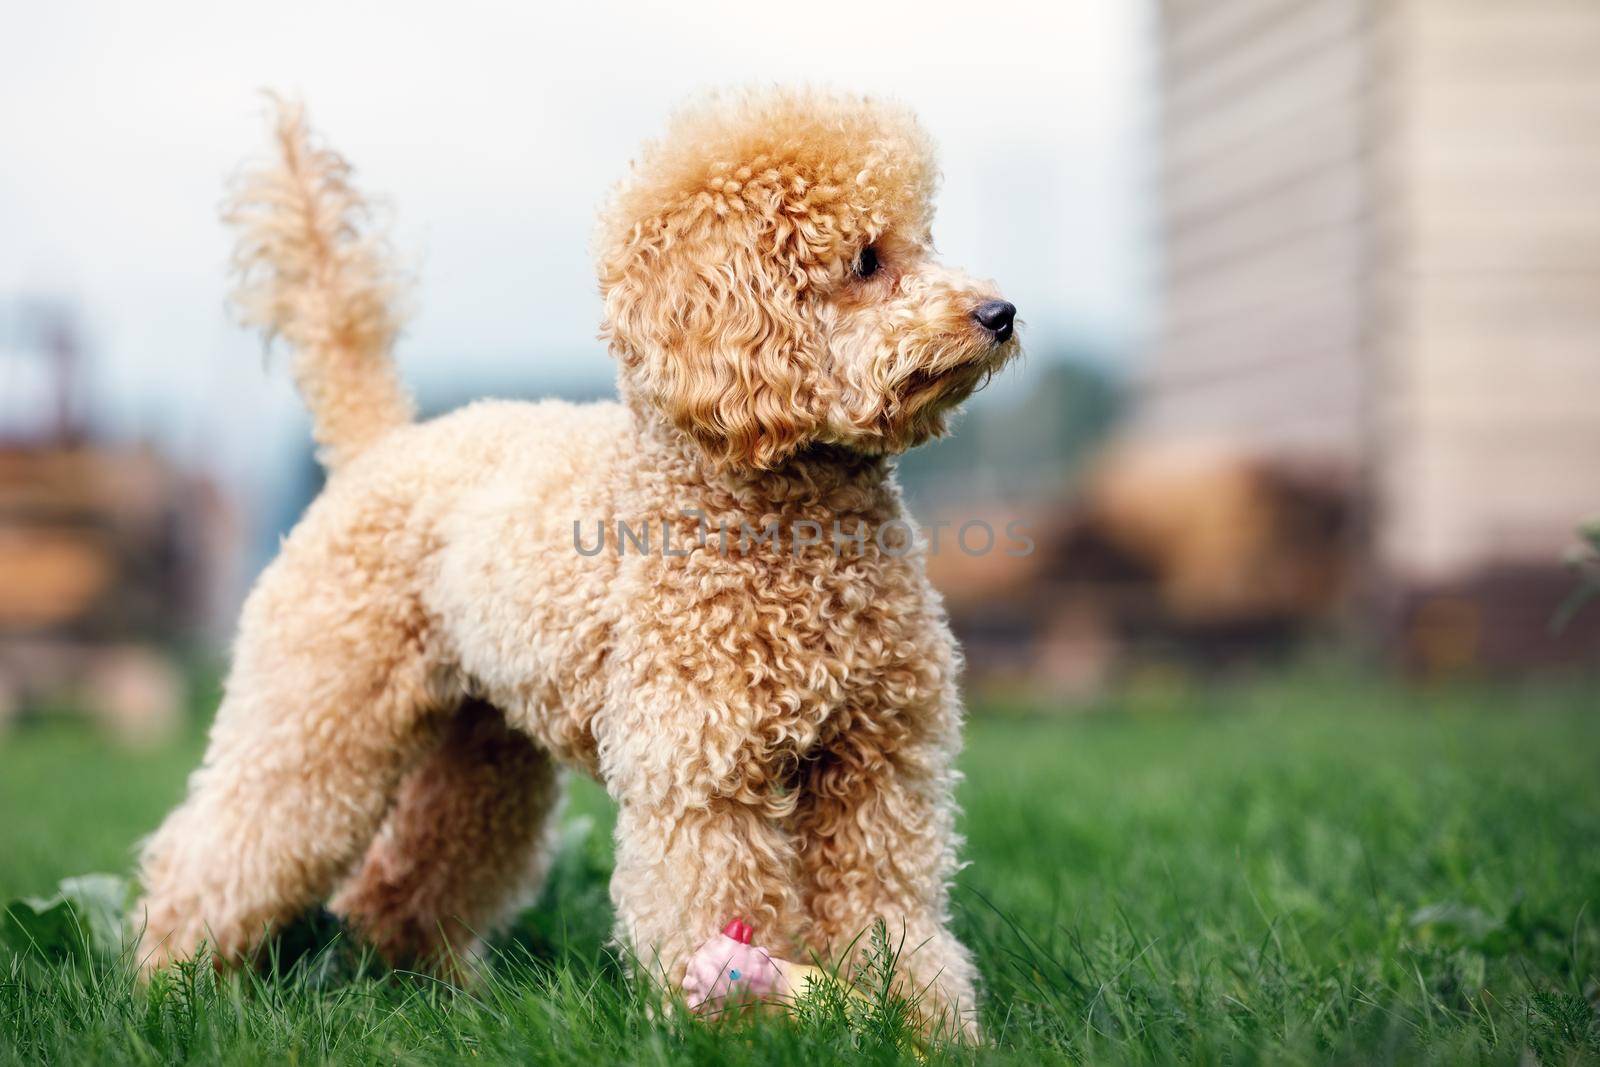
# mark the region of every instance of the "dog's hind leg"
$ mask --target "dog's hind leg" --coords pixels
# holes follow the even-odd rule
[[[405,777],[395,806],[357,871],[331,905],[380,950],[391,965],[426,968],[459,976],[481,948],[480,939],[503,925],[538,894],[552,856],[549,839],[561,793],[560,773],[551,757],[523,733],[510,727],[496,707],[469,700],[444,727],[440,743]]]
[[[144,932],[138,960],[146,971],[191,955],[208,942],[221,963],[245,960],[268,929],[325,900],[377,833],[404,772],[431,738],[440,688],[425,621],[404,593],[405,576],[397,563],[363,562],[349,537],[320,538],[299,529],[245,606],[233,666],[203,764],[190,778],[188,796],[146,843],[141,863]]]

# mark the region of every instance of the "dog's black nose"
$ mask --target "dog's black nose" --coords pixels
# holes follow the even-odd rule
[[[997,342],[1003,342],[1011,337],[1016,309],[1012,303],[997,300],[984,302],[972,312],[973,318],[981,325],[992,333]]]

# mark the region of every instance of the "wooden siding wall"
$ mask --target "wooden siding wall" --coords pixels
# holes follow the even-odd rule
[[[1600,2],[1590,0],[1404,0],[1384,20],[1387,116],[1378,243],[1384,259],[1376,346],[1381,357],[1379,454],[1383,496],[1382,547],[1391,569],[1407,577],[1448,580],[1492,563],[1556,561],[1578,519],[1600,511]]]
[[[1449,581],[1497,564],[1555,564],[1579,519],[1600,512],[1600,0],[1160,0],[1163,315],[1143,385],[1140,433],[1230,439],[1274,454],[1308,452],[1365,470],[1376,498],[1376,561],[1400,581]]]
[[[1367,132],[1364,111],[1370,59],[1367,0],[1162,0],[1160,21],[1162,132],[1162,322],[1144,388],[1142,431],[1229,438],[1251,446],[1308,451],[1354,459],[1362,446],[1362,352],[1367,316]]]

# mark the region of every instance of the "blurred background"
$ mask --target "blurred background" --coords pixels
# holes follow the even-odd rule
[[[1585,0],[1063,0],[1047,5],[846,4],[809,0],[805,19],[782,5],[375,5],[48,4],[9,11],[0,34],[0,607],[0,724],[74,711],[133,741],[176,730],[184,705],[206,709],[242,594],[319,485],[305,417],[283,367],[228,317],[227,236],[216,216],[226,180],[263,145],[263,87],[304,96],[319,128],[393,210],[394,236],[417,278],[416,310],[398,357],[427,414],[482,396],[601,398],[612,391],[587,240],[598,204],[677,99],[708,85],[807,80],[899,97],[914,106],[943,148],[937,240],[946,259],[998,280],[1025,320],[1026,360],[976,398],[955,437],[907,456],[901,474],[922,521],[1026,521],[1038,548],[1030,556],[942,554],[931,563],[967,649],[974,703],[1019,699],[1070,710],[1141,679],[1205,680],[1320,655],[1412,680],[1569,672],[1600,664],[1600,607],[1555,625],[1580,580],[1570,564],[1580,522],[1600,507],[1600,54],[1600,7]]]

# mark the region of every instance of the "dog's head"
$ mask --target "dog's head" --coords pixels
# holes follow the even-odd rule
[[[1012,308],[992,286],[937,263],[929,233],[937,174],[928,139],[909,112],[884,103],[812,91],[773,91],[712,99],[677,115],[663,141],[647,146],[604,217],[597,251],[607,336],[621,365],[623,391],[630,403],[652,405],[718,463],[745,470],[771,470],[810,443],[832,443],[870,454],[901,451],[943,431],[948,413],[1017,352]]]

